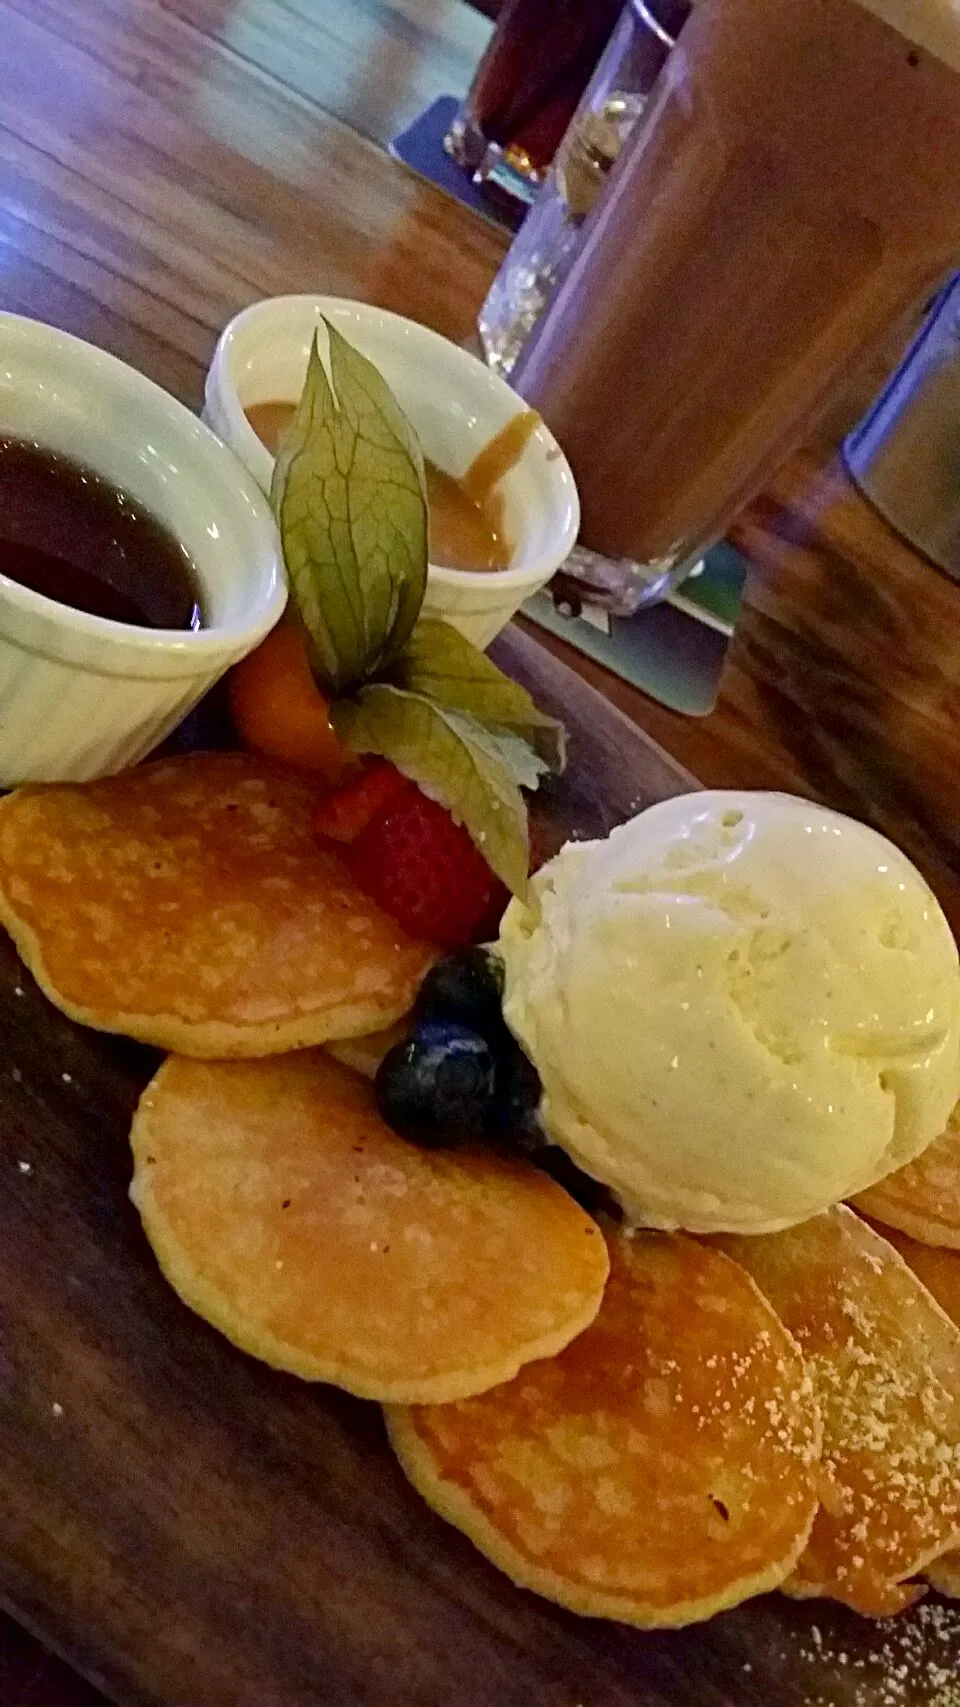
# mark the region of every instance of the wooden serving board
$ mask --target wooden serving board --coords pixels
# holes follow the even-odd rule
[[[156,1060],[151,1052],[75,1027],[46,1004],[4,939],[0,959],[0,1602],[123,1707],[719,1707],[853,1707],[890,1701],[866,1657],[879,1646],[876,1630],[833,1608],[797,1606],[773,1596],[697,1629],[660,1637],[574,1617],[514,1587],[426,1507],[404,1480],[386,1445],[378,1407],[273,1372],[243,1355],[186,1310],[163,1282],[127,1198],[130,1114]],[[529,639],[514,632],[498,645],[498,658],[565,719],[571,734],[571,772],[541,803],[547,841],[602,832],[644,805],[695,784],[593,690]],[[903,1702],[934,1701],[919,1672]],[[846,1663],[819,1657],[823,1648],[850,1651]]]

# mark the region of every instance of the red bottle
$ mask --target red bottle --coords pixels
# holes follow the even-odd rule
[[[491,143],[506,157],[513,169],[536,183],[551,162],[622,9],[623,0],[507,0],[465,102],[447,138],[448,151],[471,172],[481,167]]]

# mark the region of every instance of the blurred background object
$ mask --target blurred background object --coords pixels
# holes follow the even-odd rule
[[[960,580],[960,277],[957,273],[936,300],[913,345],[866,416],[844,442],[844,457],[851,477],[887,522],[906,540],[954,578]]]

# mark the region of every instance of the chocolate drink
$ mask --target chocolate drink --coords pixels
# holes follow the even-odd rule
[[[935,286],[960,255],[960,7],[955,0],[700,0],[589,224],[580,256],[520,358],[512,383],[553,429],[571,461],[582,499],[584,544],[614,557],[683,559],[719,537],[887,328]]]

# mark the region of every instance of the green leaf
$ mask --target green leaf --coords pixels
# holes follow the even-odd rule
[[[298,409],[278,448],[271,493],[292,592],[309,636],[313,670],[327,693],[344,692],[388,664],[400,653],[414,629],[423,599],[427,572],[427,509],[422,458],[413,431],[377,369],[326,322],[330,351],[330,380],[315,340]]]
[[[526,739],[501,726],[485,724],[465,713],[446,711],[447,719],[458,727],[464,725],[475,740],[500,754],[518,787],[534,791],[539,787],[540,778],[551,768]]]
[[[467,831],[491,867],[514,894],[525,896],[529,861],[527,813],[513,767],[498,739],[468,716],[448,710],[420,695],[377,682],[362,688],[356,698],[335,703],[330,710],[336,732],[345,745],[357,753],[375,753],[390,760],[429,796],[443,804]]]
[[[565,767],[565,732],[561,723],[539,710],[529,692],[502,672],[491,659],[445,621],[426,618],[419,622],[396,665],[393,676],[403,688],[423,695],[452,710],[464,712],[486,724],[495,724],[530,743],[544,762],[544,768],[560,773]]]

